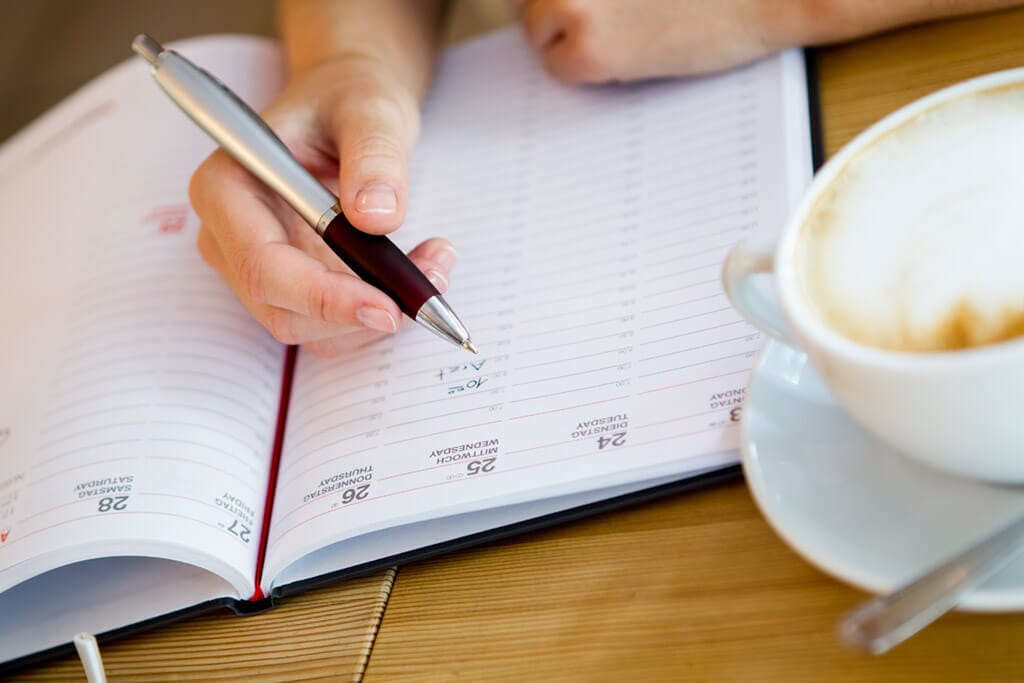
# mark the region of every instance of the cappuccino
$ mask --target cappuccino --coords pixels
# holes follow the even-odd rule
[[[1024,87],[1016,84],[970,94],[938,105],[893,128],[852,158],[814,205],[798,236],[795,264],[799,290],[821,320],[844,337],[866,345],[894,351],[925,352],[949,351],[997,343],[1024,335]]]

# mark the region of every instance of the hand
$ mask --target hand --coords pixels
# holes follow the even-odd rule
[[[524,26],[529,42],[542,53],[548,70],[558,79],[568,82],[607,82],[711,72],[749,61],[783,47],[781,27],[792,20],[795,8],[803,4],[789,0],[770,2],[755,0],[524,0],[520,3]]]
[[[748,62],[784,48],[844,41],[912,23],[1020,5],[1022,0],[901,0],[897,2],[864,2],[860,0],[514,0],[520,6],[527,38],[542,54],[549,71],[562,81],[591,83],[689,75],[712,72]]]
[[[397,329],[402,317],[397,305],[378,290],[356,277],[284,201],[222,151],[217,151],[196,170],[190,185],[190,201],[202,221],[197,245],[205,261],[219,273],[250,313],[282,343],[305,345],[319,356],[341,354]],[[418,134],[419,118],[417,100],[400,85],[384,64],[369,58],[350,55],[322,62],[292,77],[287,87],[262,116],[302,164],[338,194],[344,213],[357,228],[373,234],[386,234],[398,228],[405,215],[407,199],[407,156]],[[447,241],[430,238],[409,253],[412,260],[441,292],[447,289],[449,273],[455,261],[455,251]]]

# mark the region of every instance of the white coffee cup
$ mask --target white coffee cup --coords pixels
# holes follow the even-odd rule
[[[927,96],[886,117],[855,138],[822,168],[803,197],[775,245],[745,243],[734,248],[725,261],[723,275],[725,289],[736,310],[763,331],[803,351],[851,416],[885,443],[915,459],[952,472],[1004,483],[1024,483],[1024,336],[990,344],[949,351],[915,351],[891,350],[857,341],[830,325],[810,297],[798,266],[798,247],[802,239],[812,239],[804,227],[823,218],[815,214],[823,197],[835,197],[837,179],[869,151],[879,148],[943,108],[969,97],[977,101],[986,94],[1024,90],[1024,69],[1016,69],[969,80]],[[777,295],[767,295],[753,277],[759,273],[772,273]],[[971,195],[960,198],[948,195],[934,199],[945,203],[983,201],[985,196]],[[949,174],[968,176],[979,169],[962,163],[948,169]],[[1024,172],[1017,178],[1024,198]],[[942,160],[922,158],[921,164],[935,164]],[[1024,253],[1016,254],[1024,269]],[[1024,233],[1024,214],[1019,221]]]

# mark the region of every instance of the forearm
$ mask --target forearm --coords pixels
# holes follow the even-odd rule
[[[777,47],[822,44],[852,39],[909,24],[998,9],[1024,4],[1021,0],[768,0],[761,5],[769,14],[765,19],[765,26],[775,26]]]
[[[278,0],[278,21],[290,69],[295,73],[332,59],[367,59],[387,66],[398,80],[418,99],[422,99],[428,87],[440,40],[446,2],[441,0]]]

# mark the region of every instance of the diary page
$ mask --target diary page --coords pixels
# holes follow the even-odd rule
[[[187,178],[213,146],[159,90],[140,59],[108,72],[0,150],[0,321],[0,592],[45,570],[92,557],[146,555],[196,563],[227,577],[242,598],[251,594],[285,349],[259,328],[196,251],[197,220],[187,204]],[[223,38],[190,42],[185,51],[256,102],[265,102],[283,81],[277,51],[265,40]]]
[[[447,300],[467,325],[481,354],[475,357],[410,324],[400,333],[344,360],[322,361],[300,352],[275,502],[265,577],[326,543],[376,529],[434,517],[686,473],[735,462],[741,399],[761,337],[730,308],[718,281],[723,256],[734,243],[757,230],[776,231],[811,173],[802,55],[795,51],[713,77],[608,87],[565,87],[552,81],[514,29],[457,47],[445,55],[425,109],[423,132],[412,163],[411,212],[396,238],[407,248],[430,235],[446,235],[460,252]]]

